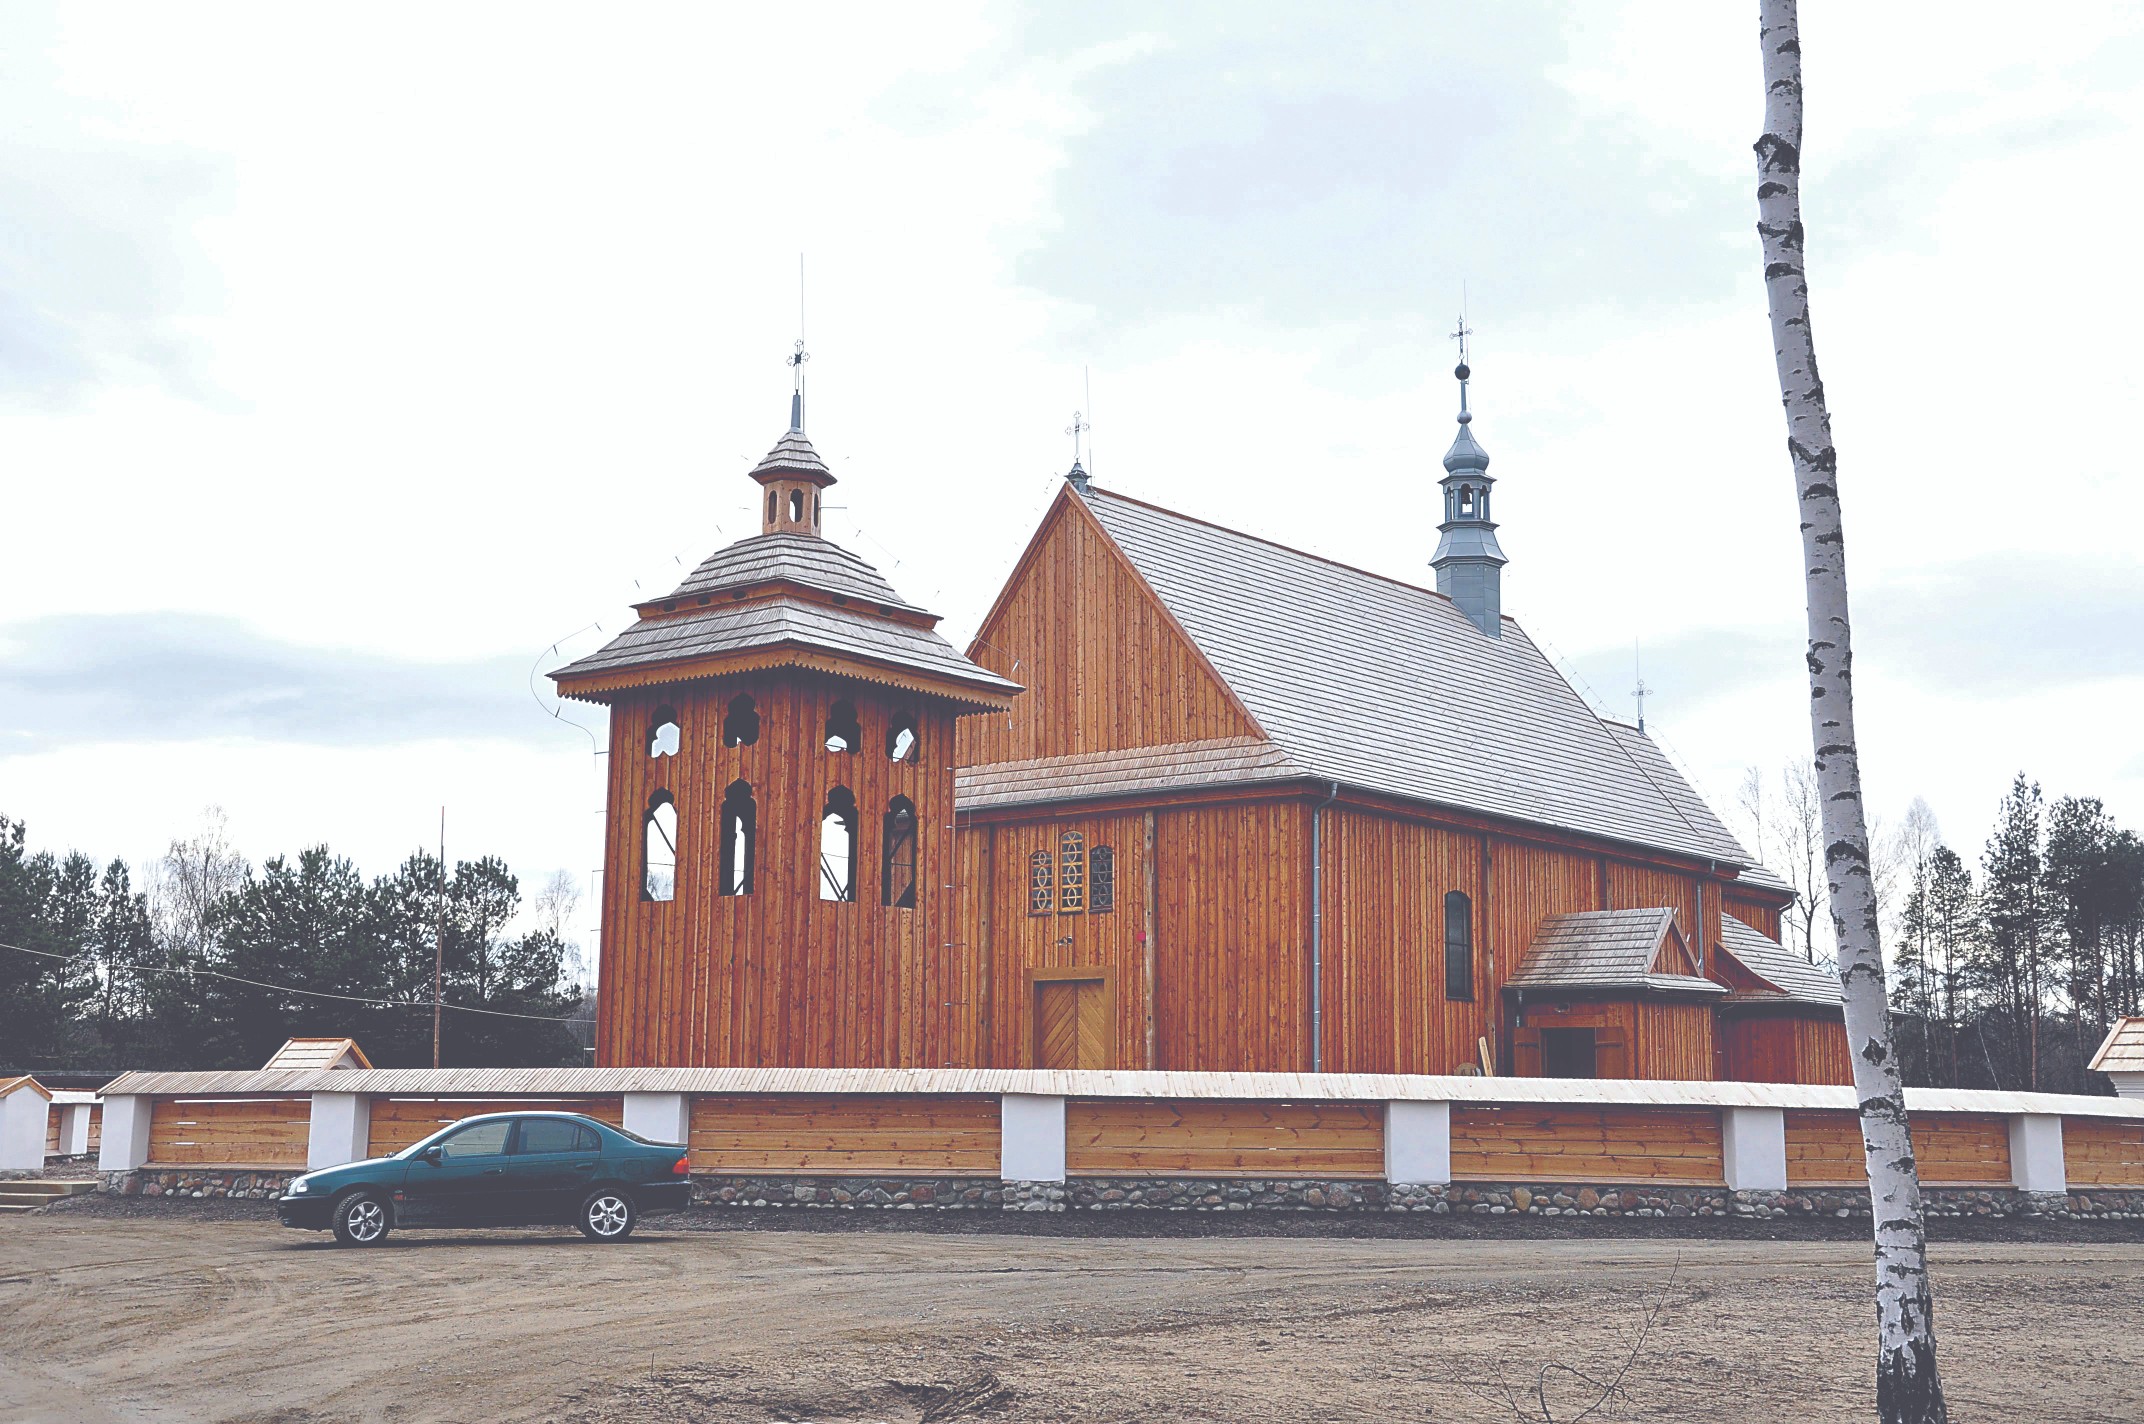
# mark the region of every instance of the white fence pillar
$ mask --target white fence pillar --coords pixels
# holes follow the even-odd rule
[[[338,1092],[318,1092],[311,1094],[307,1170],[311,1171],[366,1159],[369,1155],[369,1096],[361,1094]]]
[[[124,1095],[104,1099],[100,1150],[98,1168],[104,1172],[130,1171],[141,1166],[148,1160],[154,1099],[148,1096]]]
[[[64,1156],[76,1157],[88,1154],[90,1121],[95,1105],[88,1103],[70,1103],[59,1109],[61,1116],[59,1153]]]
[[[2065,1193],[2067,1189],[2062,1120],[2058,1114],[2013,1114],[2009,1120],[2013,1184],[2018,1190],[2045,1193]]]
[[[1385,1178],[1388,1183],[1415,1185],[1447,1185],[1451,1182],[1450,1103],[1442,1101],[1389,1100],[1385,1106]]]
[[[1063,1182],[1066,1177],[1066,1118],[1064,1097],[1009,1093],[1001,1095],[1001,1179],[1007,1181],[1040,1182]]]
[[[1784,1191],[1788,1187],[1783,1109],[1757,1107],[1731,1107],[1722,1110],[1723,1159],[1726,1185],[1734,1191]]]
[[[28,1080],[22,1080],[0,1100],[0,1170],[38,1170],[44,1164],[50,1103],[45,1094]]]
[[[688,1094],[629,1092],[623,1095],[622,1126],[628,1131],[658,1143],[673,1143],[684,1146],[689,1144],[691,1098]]]

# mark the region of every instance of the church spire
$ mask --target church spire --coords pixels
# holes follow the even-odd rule
[[[1472,433],[1468,394],[1471,371],[1467,359],[1467,338],[1472,334],[1462,317],[1455,335],[1461,355],[1454,374],[1461,387],[1457,434],[1443,461],[1446,474],[1442,480],[1444,521],[1440,524],[1440,539],[1431,562],[1438,592],[1447,595],[1481,631],[1491,637],[1501,637],[1500,570],[1507,561],[1498,543],[1490,513],[1490,496],[1494,481],[1487,473],[1489,457]]]
[[[804,365],[810,358],[801,338],[786,361],[794,373],[789,431],[750,473],[764,490],[763,533],[821,536],[822,491],[837,481],[804,434]]]

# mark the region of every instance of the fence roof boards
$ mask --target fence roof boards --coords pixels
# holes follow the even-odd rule
[[[1858,1103],[1851,1087],[1742,1082],[1564,1079],[1430,1075],[1176,1072],[1021,1069],[487,1068],[127,1073],[103,1088],[104,1095],[211,1096],[328,1092],[412,1096],[611,1095],[636,1092],[692,1094],[1025,1094],[1075,1098],[1226,1099],[1292,1101],[1419,1100],[1479,1104],[1577,1104],[1854,1110]],[[2020,1092],[1908,1088],[1908,1110],[1927,1112],[2028,1113],[2144,1119],[2144,1099]]]

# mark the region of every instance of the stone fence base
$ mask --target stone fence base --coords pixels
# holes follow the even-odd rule
[[[694,1176],[693,1205],[713,1209],[913,1210],[995,1212],[1282,1212],[1339,1215],[1411,1213],[1451,1215],[1622,1218],[1738,1217],[1742,1219],[1869,1216],[1867,1191],[1841,1187],[1752,1192],[1708,1187],[1565,1183],[1456,1183],[1446,1186],[1395,1185],[1372,1181],[1109,1178],[1076,1178],[1063,1182],[1002,1182],[994,1179]],[[2144,1221],[2144,1189],[2038,1194],[2009,1188],[1924,1188],[1928,1214],[1938,1217],[2041,1217]],[[226,1168],[147,1168],[101,1175],[103,1190],[132,1198],[274,1200],[297,1173],[289,1170]]]

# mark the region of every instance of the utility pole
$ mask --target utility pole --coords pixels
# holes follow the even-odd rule
[[[441,1052],[443,952],[446,917],[446,889],[444,847],[445,807],[441,807],[435,942],[434,1007],[432,1034],[432,1066],[436,1069],[441,1068]]]

